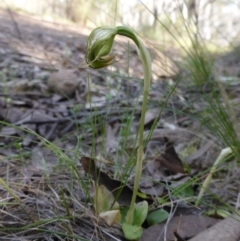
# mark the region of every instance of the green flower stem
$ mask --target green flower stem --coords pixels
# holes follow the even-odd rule
[[[142,174],[143,149],[143,141],[144,125],[147,102],[147,101],[151,78],[151,60],[150,55],[147,49],[131,30],[130,30],[125,27],[117,27],[118,31],[117,30],[117,34],[125,36],[130,38],[134,41],[138,48],[138,53],[143,65],[144,79],[144,91],[143,98],[141,115],[138,134],[139,138],[137,156],[136,172],[135,176],[133,194],[128,214],[127,213],[126,221],[128,224],[132,224],[133,218],[134,207],[136,199],[139,186],[140,179]]]
[[[198,206],[201,200],[204,193],[208,187],[211,182],[212,178],[213,175],[216,170],[216,169],[225,159],[227,157],[232,154],[233,154],[233,148],[228,147],[224,149],[223,149],[210,170],[210,171],[201,188],[195,203],[195,206]]]
[[[95,69],[102,68],[112,64],[114,60],[115,55],[109,55],[112,47],[114,38],[118,34],[132,39],[137,46],[138,54],[140,58],[143,65],[144,81],[144,93],[143,98],[141,115],[138,134],[139,138],[135,178],[134,183],[134,189],[129,211],[126,219],[128,224],[132,224],[133,218],[134,207],[139,186],[139,184],[142,172],[143,148],[143,142],[144,124],[146,109],[148,94],[150,85],[151,75],[151,60],[149,52],[143,44],[131,30],[122,26],[117,27],[99,27],[93,30],[88,39],[87,47],[86,60],[89,66]]]
[[[117,28],[116,26],[117,32],[117,34],[127,37],[133,40],[134,42],[137,46],[139,49],[140,43],[140,42],[136,35],[128,28],[123,26],[118,26]]]

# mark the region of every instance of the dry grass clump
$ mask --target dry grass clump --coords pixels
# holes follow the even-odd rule
[[[122,241],[122,235],[117,226],[110,228],[106,226],[92,214],[90,200],[84,194],[83,188],[77,178],[73,180],[70,170],[61,168],[47,176],[44,172],[33,168],[21,167],[16,160],[8,162],[3,161],[1,164],[0,173],[1,178],[0,193],[1,200],[0,203],[1,208],[0,229],[1,236],[0,240],[93,240],[113,240],[112,235],[117,241],[119,236]],[[6,169],[8,174],[6,176]]]

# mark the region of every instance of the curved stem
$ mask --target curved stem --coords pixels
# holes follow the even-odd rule
[[[137,195],[140,180],[142,172],[143,150],[143,143],[144,123],[147,103],[148,93],[150,85],[151,75],[151,60],[149,52],[143,44],[137,37],[132,30],[131,30],[126,27],[120,26],[115,28],[109,27],[100,27],[93,30],[88,39],[87,45],[87,49],[86,60],[89,66],[95,69],[102,68],[111,64],[115,56],[111,55],[109,56],[113,43],[114,39],[117,34],[128,37],[133,40],[137,47],[138,53],[139,56],[143,65],[144,81],[144,93],[143,98],[141,115],[138,134],[139,139],[136,168],[136,171],[134,183],[134,189],[129,211],[128,212],[126,220],[128,224],[132,224],[134,207]]]
[[[143,143],[144,123],[146,110],[148,94],[150,85],[151,75],[151,60],[150,55],[147,49],[146,48],[133,32],[129,29],[125,27],[117,27],[118,31],[116,33],[130,38],[134,41],[138,48],[138,54],[141,60],[143,65],[144,79],[144,91],[143,98],[141,115],[138,134],[139,138],[138,146],[139,144],[137,155],[136,172],[135,176],[133,194],[128,214],[127,213],[126,221],[128,224],[132,224],[133,218],[134,207],[136,199],[139,186],[139,184],[142,172],[143,150]]]
[[[135,35],[133,31],[128,28],[123,26],[119,26],[115,28],[117,29],[117,34],[127,37],[133,40],[134,42],[137,46],[139,49],[140,42],[136,35]]]

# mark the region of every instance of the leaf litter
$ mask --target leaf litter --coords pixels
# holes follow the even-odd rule
[[[1,120],[0,141],[0,175],[1,179],[0,192],[1,214],[0,225],[1,239],[26,240],[47,240],[60,239],[71,240],[83,238],[82,240],[125,240],[117,223],[110,227],[96,217],[92,211],[91,191],[92,187],[85,173],[90,174],[93,180],[108,189],[121,205],[129,205],[132,193],[132,179],[134,175],[134,166],[128,165],[128,160],[133,158],[137,145],[135,141],[140,115],[140,98],[142,71],[136,54],[130,47],[131,55],[129,70],[124,59],[124,44],[120,43],[115,48],[119,50],[119,60],[114,67],[97,72],[91,69],[77,68],[84,58],[87,36],[80,33],[78,29],[68,26],[43,22],[18,14],[14,14],[22,34],[22,40],[16,35],[13,24],[7,12],[0,10],[2,15],[0,26],[1,31],[0,40],[0,116]],[[209,168],[223,145],[208,129],[204,128],[198,120],[189,117],[193,114],[184,98],[194,99],[190,91],[178,85],[167,103],[165,102],[172,89],[172,76],[158,72],[156,61],[153,81],[149,95],[149,105],[145,121],[145,141],[152,125],[156,120],[156,126],[146,146],[143,175],[139,192],[149,195],[154,208],[165,207],[155,199],[167,196],[172,188],[187,183],[196,172]],[[190,204],[172,196],[171,200],[176,206],[176,216],[167,222],[172,239],[176,224],[172,224],[173,220],[179,220],[180,210],[184,210],[180,228],[179,234],[185,238],[195,235],[207,228],[199,229],[190,235],[193,223],[205,223],[208,218],[190,211],[191,216],[183,216],[192,208]],[[227,181],[220,177],[209,188],[227,202],[236,199],[238,187],[236,171],[229,170]],[[86,160],[94,153],[94,170],[87,168]],[[190,172],[186,173],[184,163],[190,164]],[[161,223],[156,235],[167,226]],[[205,103],[196,103],[196,109],[201,109]],[[121,177],[127,171],[129,178],[123,181]],[[149,238],[150,227],[142,233]],[[52,142],[58,149],[52,148],[48,141]],[[165,104],[160,120],[159,112]],[[151,234],[154,240],[159,236]],[[127,77],[127,73],[131,73],[132,78]],[[235,93],[236,87],[230,91]],[[138,200],[145,199],[140,196]],[[109,223],[114,224],[110,218]],[[164,80],[159,77],[164,75]],[[117,189],[122,189],[121,194]],[[81,164],[77,161],[81,158]]]

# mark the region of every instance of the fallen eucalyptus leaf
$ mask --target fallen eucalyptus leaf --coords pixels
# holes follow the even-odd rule
[[[82,157],[80,161],[85,172],[91,176],[95,182],[99,185],[104,185],[114,196],[120,205],[129,206],[130,204],[133,192],[129,187],[125,185],[121,182],[117,180],[111,179],[113,178],[108,177],[108,175],[101,171],[96,167],[95,162],[93,159],[86,157]],[[139,197],[137,197],[136,202],[144,201],[143,200],[143,198]]]
[[[120,223],[121,219],[121,217],[120,210],[111,210],[109,211],[103,212],[99,214],[99,217],[103,219],[107,224],[109,226],[111,226],[115,223]]]
[[[168,140],[168,138],[164,137],[165,143],[166,143],[166,147],[165,152],[155,159],[156,161],[160,162],[162,166],[166,168],[171,172],[174,174],[179,173],[185,173],[182,162],[175,150],[174,145],[173,143]]]
[[[210,226],[214,225],[219,220],[212,218],[208,217],[199,215],[187,215],[185,216],[178,216],[174,217],[169,221],[167,227],[165,221],[164,223],[156,224],[144,230],[144,231],[140,240],[141,241],[149,241],[164,240],[164,229],[167,228],[166,235],[166,241],[173,241],[175,237],[174,236],[173,231],[177,228],[178,228],[178,232],[181,237],[185,239],[192,237],[208,228]],[[208,240],[209,239],[202,239],[202,241]],[[217,240],[219,239],[214,239]]]
[[[190,241],[201,241],[205,240],[210,241],[234,241],[239,240],[240,234],[240,218],[239,214],[234,214],[234,215],[219,222],[213,226],[205,230],[194,237],[195,238],[190,239]]]
[[[94,199],[95,211],[99,214],[103,212],[109,211],[111,209],[119,209],[119,205],[117,202],[113,202],[115,201],[115,199],[113,195],[105,186],[101,185],[100,186],[96,186],[95,194]]]

